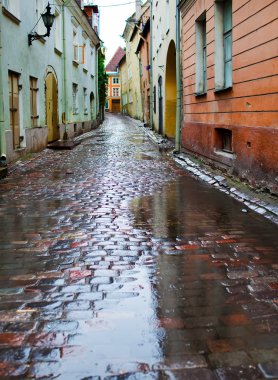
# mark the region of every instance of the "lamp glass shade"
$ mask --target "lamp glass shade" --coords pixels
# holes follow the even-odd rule
[[[55,16],[55,15],[50,13],[50,7],[47,7],[47,11],[43,14],[41,16],[44,24],[46,28],[51,28],[54,22]]]

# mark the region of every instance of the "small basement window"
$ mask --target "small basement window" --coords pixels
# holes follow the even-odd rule
[[[220,151],[228,153],[233,153],[232,140],[232,131],[228,129],[222,128],[216,128],[215,131],[215,147],[217,151]]]

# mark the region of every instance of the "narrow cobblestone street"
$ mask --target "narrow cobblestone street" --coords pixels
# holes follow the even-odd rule
[[[247,213],[242,212],[242,204],[195,178],[179,167],[153,144],[138,123],[129,118],[108,115],[103,125],[71,151],[46,150],[14,166],[9,176],[0,182],[0,213],[2,222],[0,240],[0,378],[83,380],[187,379],[191,380],[278,379],[278,361],[277,274],[278,268],[277,253],[278,241],[277,226],[262,216],[251,211]]]

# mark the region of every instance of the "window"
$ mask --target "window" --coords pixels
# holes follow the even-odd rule
[[[233,154],[232,141],[232,131],[228,129],[220,128],[216,128],[215,131],[215,143],[216,151],[220,151],[231,154],[232,152]]]
[[[95,59],[96,57],[93,49],[91,49],[90,56],[90,67],[91,75],[94,76],[95,76]]]
[[[117,77],[113,77],[113,84],[119,84],[119,78]]]
[[[20,148],[20,111],[19,107],[20,103],[19,98],[20,84],[19,86],[20,75],[14,72],[10,71],[9,72],[9,97],[10,119],[10,129],[12,130],[13,144],[13,148],[16,149]]]
[[[170,9],[169,0],[166,0],[166,33],[168,33],[170,29]]]
[[[215,4],[215,90],[221,90],[229,88],[232,86],[232,0],[225,0],[221,1],[217,1]]]
[[[22,0],[3,0],[2,3],[4,8],[13,15],[17,18],[19,19],[20,17],[20,1]]]
[[[226,0],[224,3],[224,29],[223,33],[224,45],[224,77],[225,87],[231,87],[232,85],[232,1],[230,0]]]
[[[37,101],[38,95],[37,97],[38,91],[37,82],[37,78],[31,77],[30,78],[30,109],[31,123],[31,127],[37,127],[38,123],[38,117],[39,119],[37,108]]]
[[[195,73],[195,89],[196,95],[205,93],[207,89],[207,75],[206,40],[206,15],[204,14],[196,21],[196,57],[195,68],[196,66]]]
[[[127,101],[127,95],[125,92],[122,97],[122,102],[124,107],[128,102]]]
[[[88,114],[88,101],[87,88],[83,88],[83,94],[84,110],[84,114]]]
[[[109,110],[109,104],[108,99],[105,104],[105,109],[108,110]]]
[[[112,91],[113,89],[112,96],[115,97],[119,97],[119,88],[113,88]]]
[[[77,40],[77,35],[76,31],[73,31],[73,61],[77,63],[81,63],[84,64],[85,62],[85,45],[80,45]]]
[[[73,114],[78,114],[78,85],[74,83],[73,84],[72,88],[73,102]]]
[[[55,48],[59,50],[61,53],[62,49],[62,41],[61,24],[61,17],[59,12],[56,8],[55,11],[55,20],[54,24],[55,30],[55,41],[54,39]]]

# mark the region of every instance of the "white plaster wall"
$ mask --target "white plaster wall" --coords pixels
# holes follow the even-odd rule
[[[20,91],[20,135],[24,136],[24,141],[22,145],[28,151],[32,151],[32,145],[26,146],[28,142],[33,141],[32,130],[28,130],[28,139],[26,135],[27,129],[31,127],[30,108],[30,91],[29,76],[38,77],[38,110],[39,118],[38,125],[45,128],[45,78],[49,70],[54,72],[58,82],[58,101],[59,123],[62,123],[62,114],[64,110],[63,67],[63,55],[55,49],[55,31],[53,26],[49,38],[45,38],[45,43],[39,40],[33,41],[32,45],[28,47],[28,35],[36,23],[35,8],[36,0],[20,0],[19,4],[20,10],[19,23],[15,22],[2,11],[1,18],[1,31],[3,51],[2,60],[2,70],[4,114],[4,127],[6,136],[10,136],[10,126],[8,71],[10,70],[20,74],[20,83],[23,87]],[[90,105],[90,92],[94,93],[95,99],[97,99],[97,86],[96,82],[97,74],[91,70],[91,64],[89,61],[86,68],[81,63],[77,67],[73,65],[73,28],[72,17],[77,18],[77,30],[80,42],[83,42],[82,30],[86,29],[88,36],[85,43],[90,47],[90,29],[84,17],[80,17],[74,1],[75,7],[65,7],[66,43],[66,53],[68,108],[68,123],[75,122],[86,122],[91,120]],[[79,115],[72,115],[72,82],[78,83],[79,89]],[[15,159],[20,152],[14,151],[9,137],[6,142],[7,157],[8,161]],[[36,147],[42,144],[46,147],[45,138],[45,133],[36,131],[34,128],[34,134],[36,141],[41,138],[41,142],[35,143]],[[83,87],[87,88],[88,115],[84,115],[83,100]],[[57,5],[51,7],[51,11],[56,10],[61,13],[61,1],[57,0],[50,2]],[[96,49],[93,44],[94,60],[96,57]],[[94,61],[93,70],[97,70],[97,66]],[[87,59],[90,59],[89,48]]]

